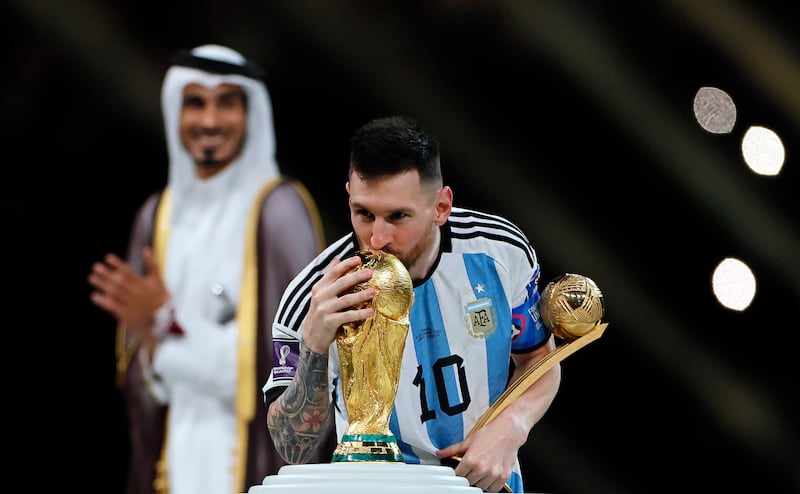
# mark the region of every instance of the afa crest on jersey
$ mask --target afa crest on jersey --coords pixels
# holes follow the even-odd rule
[[[497,314],[490,298],[482,298],[465,305],[466,314],[465,319],[466,326],[469,334],[475,338],[485,338],[492,334],[497,328]]]

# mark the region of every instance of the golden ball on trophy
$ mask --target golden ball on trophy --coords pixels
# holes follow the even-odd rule
[[[598,325],[604,315],[604,301],[602,292],[593,280],[583,275],[570,273],[566,273],[556,277],[546,285],[541,294],[539,310],[545,324],[556,336],[565,340],[571,341],[587,333]]]

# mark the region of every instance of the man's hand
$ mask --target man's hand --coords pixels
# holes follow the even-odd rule
[[[361,262],[359,255],[340,261],[335,261],[318,282],[313,286],[309,310],[304,324],[303,339],[306,346],[312,351],[327,355],[329,347],[335,339],[336,333],[341,326],[347,323],[363,320],[374,315],[371,307],[355,309],[373,298],[378,291],[373,288],[352,292],[355,286],[369,280],[372,275],[372,271],[365,269],[353,271]]]
[[[95,290],[89,296],[94,304],[110,313],[121,323],[125,324],[128,329],[144,339],[151,337],[150,332],[153,325],[156,311],[170,299],[166,286],[160,275],[151,248],[144,248],[143,253],[146,274],[140,275],[125,261],[113,254],[107,254],[104,260],[93,264],[88,280]]]
[[[511,417],[503,417],[475,431],[464,440],[437,451],[437,456],[441,458],[460,457],[460,461],[455,468],[456,475],[465,477],[471,485],[478,487],[487,492],[501,492],[505,483],[509,480],[518,450],[521,445],[520,438],[525,439],[528,431],[523,427],[510,423],[506,424],[503,420]]]

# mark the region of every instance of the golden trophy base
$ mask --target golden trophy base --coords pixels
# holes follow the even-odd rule
[[[405,463],[403,456],[400,450],[395,437],[391,434],[345,434],[335,450],[331,462],[380,462]]]

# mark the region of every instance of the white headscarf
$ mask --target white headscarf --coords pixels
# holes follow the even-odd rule
[[[162,87],[162,107],[169,158],[168,182],[172,199],[170,231],[166,262],[166,281],[178,310],[179,321],[202,313],[204,319],[217,317],[219,299],[211,294],[213,285],[222,285],[232,306],[238,305],[247,219],[255,197],[264,183],[280,174],[275,157],[275,139],[270,98],[265,85],[261,80],[234,73],[223,74],[175,64],[167,70]],[[247,95],[247,124],[245,142],[241,155],[224,170],[207,180],[197,179],[194,161],[180,141],[180,117],[184,87],[190,82],[212,87],[225,83],[241,86]],[[244,67],[247,62],[240,53],[221,45],[202,45],[190,51],[193,56]]]

